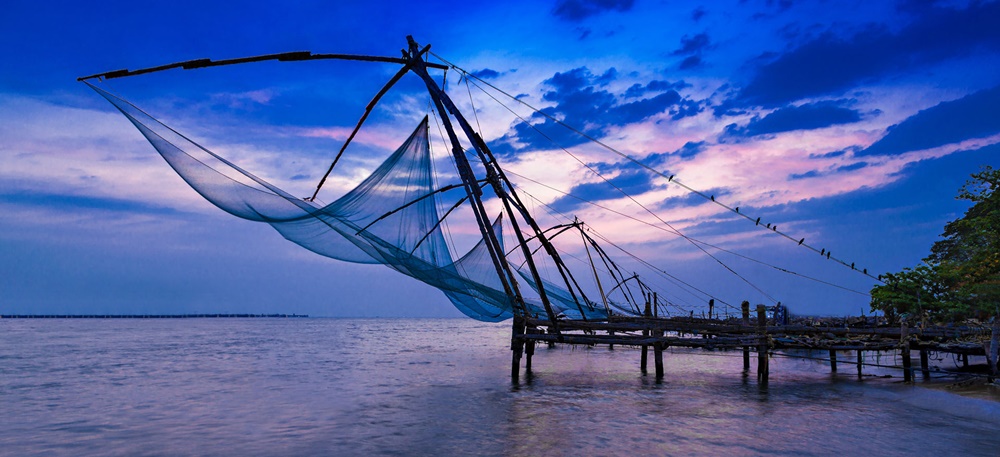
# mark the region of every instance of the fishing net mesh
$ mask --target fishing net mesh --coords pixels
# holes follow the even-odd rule
[[[88,83],[95,90],[124,114],[186,183],[207,200],[224,211],[246,220],[267,223],[288,240],[320,255],[349,262],[382,264],[441,290],[456,308],[469,317],[482,321],[497,322],[513,316],[512,298],[504,292],[485,242],[481,241],[458,259],[453,259],[441,228],[425,119],[392,155],[357,186],[333,202],[324,206],[293,196],[207,149],[157,120],[126,100]],[[583,307],[576,305],[568,291],[546,282],[544,286],[556,312],[571,317],[601,317],[603,311],[589,303]],[[543,315],[539,300],[537,296],[525,298],[529,313]],[[500,218],[491,226],[502,242]],[[525,275],[524,279],[534,291],[538,287]]]

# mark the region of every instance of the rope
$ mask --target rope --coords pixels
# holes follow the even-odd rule
[[[476,109],[469,84],[468,76],[463,74],[470,102],[477,125],[478,132],[482,137],[482,128],[479,121],[477,109]]]
[[[636,199],[619,187],[613,183],[592,167],[565,148],[559,145],[550,137],[539,130],[532,124],[487,92],[484,90],[482,91],[520,120],[571,157],[600,178],[605,182],[662,223],[670,228],[675,233],[689,242],[732,274],[766,297],[773,303],[779,302],[766,292],[743,276],[699,245],[675,228],[668,222],[640,203]],[[482,89],[478,84],[473,83],[477,88]]]
[[[753,258],[748,256],[689,236],[689,240],[719,251],[729,254],[763,265],[781,272],[864,296],[870,297],[870,294],[800,273]],[[679,236],[684,236],[676,231],[651,223],[593,201],[588,200],[573,194],[551,186],[512,171],[507,171],[507,173],[546,188],[559,194],[573,198],[581,202],[632,220],[663,232]],[[549,205],[544,205],[569,220],[568,216],[553,209]],[[526,192],[522,187],[518,187],[522,192]]]
[[[518,187],[518,189],[533,200],[537,202],[544,207],[549,214],[554,217],[561,216],[567,220],[571,220],[565,213],[560,212],[521,187]],[[658,271],[654,266],[654,272],[658,273],[662,276],[664,273],[670,277],[664,278],[678,285],[677,281],[686,286],[693,287],[679,279],[670,275],[664,271]],[[685,312],[691,311],[681,307],[673,303],[668,300],[667,303]],[[634,258],[638,258],[633,254],[626,251],[622,248],[618,246],[614,246]],[[531,179],[512,172],[507,172],[511,174],[530,181]],[[707,293],[702,292],[706,297],[715,298],[715,297]],[[646,261],[642,261],[644,265],[650,266],[653,265]],[[666,295],[666,291],[661,289],[657,291]],[[606,241],[608,240],[602,236],[599,237]],[[696,296],[688,290],[687,292],[694,296]],[[688,303],[684,302],[690,306],[695,306]],[[649,285],[645,285],[648,289]],[[590,227],[588,231],[592,230]],[[593,231],[597,234],[596,230]],[[607,241],[611,244],[614,244]]]
[[[661,276],[675,284],[682,288],[686,286],[699,291],[707,298],[715,298],[719,301],[725,303],[723,300],[719,299],[708,293],[703,291],[664,271],[655,267],[649,262],[642,259],[621,247],[614,244],[594,229],[588,227],[588,231],[592,231],[596,234],[603,240],[614,246],[627,255],[639,261]],[[549,214],[554,217],[557,215],[562,217],[567,220],[572,220],[565,214],[557,210],[528,192],[518,185],[518,189],[543,206]],[[685,312],[691,311],[668,301],[667,303]],[[508,173],[533,182],[537,182],[516,173],[508,171]],[[685,290],[693,296],[697,296],[687,290]],[[658,290],[658,292],[664,292],[664,296],[666,291],[662,290]],[[667,230],[658,226],[654,226],[663,230]],[[689,302],[688,306],[693,306]],[[547,187],[545,184],[538,183]]]
[[[739,207],[731,207],[714,198],[714,196],[706,194],[676,179],[676,175],[662,172],[648,165],[567,124],[553,116],[510,94],[443,58],[432,52],[428,52],[458,71],[488,86],[494,90],[552,121],[634,164],[683,188],[749,221],[754,221],[756,226],[761,226],[761,217],[755,218],[739,211]],[[819,249],[805,242],[805,238],[795,238],[785,232],[777,230],[777,226],[766,222],[763,227],[810,250],[879,282],[885,284],[880,278],[869,273],[866,268],[857,268],[855,263],[832,256],[830,252],[824,248]],[[482,90],[481,86],[475,85]]]
[[[442,219],[441,223],[443,233],[447,236],[448,240],[446,244],[448,247],[453,259],[457,259],[461,257],[461,254],[457,251],[455,242],[449,226],[446,220]],[[443,131],[437,116],[436,110],[431,109],[431,101],[428,101],[428,110],[431,114],[436,126],[439,131],[439,137],[444,145],[443,151],[448,150]],[[432,142],[428,140],[428,146],[432,155],[433,153]],[[450,154],[446,156],[454,163],[454,158]],[[434,161],[432,160],[432,167]]]

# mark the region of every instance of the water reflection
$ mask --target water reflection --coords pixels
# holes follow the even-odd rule
[[[772,359],[770,384],[765,387],[742,371],[742,352],[707,352],[670,349],[664,352],[665,375],[661,383],[639,372],[639,351],[628,348],[537,348],[531,373],[522,372],[521,383],[510,384],[509,327],[462,320],[207,319],[178,321],[90,320],[0,322],[0,390],[1,454],[31,454],[398,455],[760,454],[851,455],[858,453],[992,455],[999,444],[1000,408],[995,404],[897,384],[876,377],[859,384],[850,373],[831,377],[828,365],[799,359]]]

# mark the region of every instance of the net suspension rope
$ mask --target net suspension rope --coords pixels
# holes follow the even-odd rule
[[[639,202],[635,198],[613,183],[595,169],[565,148],[557,144],[554,140],[490,94],[484,91],[488,95],[505,108],[520,120],[534,130],[538,134],[554,144],[564,152],[600,178],[607,184],[623,195],[679,235],[716,262],[725,269],[767,298],[773,303],[777,303],[777,300],[759,287],[740,274],[720,259],[710,253],[697,243],[694,242],[668,222]],[[459,71],[465,71],[459,68]]]
[[[805,238],[796,238],[785,232],[777,230],[777,225],[766,223],[762,224],[760,219],[739,211],[739,207],[732,207],[718,200],[712,195],[707,194],[692,187],[677,179],[675,174],[671,174],[658,170],[647,164],[625,153],[620,151],[601,141],[562,121],[554,116],[536,108],[525,101],[506,92],[489,82],[462,68],[433,52],[428,53],[432,55],[467,77],[487,86],[538,114],[547,118],[593,143],[652,173],[665,179],[669,182],[677,185],[717,205],[722,208],[777,234],[799,245],[866,276],[882,283],[882,279],[868,272],[867,268],[858,268],[855,263],[831,255],[831,251],[824,248],[818,248],[805,242]]]

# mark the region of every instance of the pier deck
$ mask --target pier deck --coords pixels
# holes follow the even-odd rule
[[[750,371],[750,352],[757,353],[757,377],[762,384],[766,384],[769,370],[768,358],[774,351],[789,350],[829,351],[829,359],[819,359],[830,363],[832,372],[837,370],[837,352],[857,351],[857,360],[852,362],[844,358],[839,362],[857,365],[858,376],[862,376],[863,352],[898,352],[901,356],[904,381],[913,381],[913,371],[919,369],[926,377],[930,369],[927,363],[929,353],[956,354],[967,365],[969,356],[986,356],[991,333],[990,328],[965,326],[908,326],[905,321],[899,326],[878,325],[868,319],[845,320],[838,326],[820,320],[810,324],[777,325],[769,321],[764,311],[758,307],[758,314],[752,322],[745,313],[744,318],[710,319],[687,317],[613,317],[607,320],[559,320],[554,323],[546,319],[524,318],[525,332],[514,332],[512,343],[515,354],[512,375],[516,381],[519,371],[520,350],[526,354],[526,369],[530,371],[535,344],[602,345],[621,345],[641,348],[640,370],[646,374],[648,350],[653,348],[656,378],[663,378],[662,351],[671,347],[698,348],[710,350],[743,350],[744,370]],[[911,361],[911,351],[919,351],[920,363],[915,369]]]

